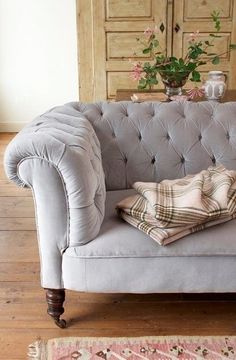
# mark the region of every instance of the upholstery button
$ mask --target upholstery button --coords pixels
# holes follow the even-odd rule
[[[141,142],[142,138],[142,137],[140,133],[139,133],[138,137]]]
[[[229,141],[230,137],[230,136],[228,132],[227,131],[226,137]]]
[[[37,123],[35,126],[38,126],[44,123],[42,122]]]
[[[124,161],[126,164],[128,160],[127,157],[124,157]]]
[[[198,138],[199,140],[200,142],[202,138],[202,137],[201,133]]]
[[[181,163],[184,163],[185,161],[184,157],[181,158]]]
[[[170,140],[170,136],[167,132],[166,139],[169,140]]]
[[[156,160],[154,156],[151,161],[152,164],[154,164]]]
[[[214,156],[212,158],[212,163],[215,164],[216,162],[216,160]]]
[[[113,139],[114,138],[116,137],[116,136],[114,132],[112,134]]]

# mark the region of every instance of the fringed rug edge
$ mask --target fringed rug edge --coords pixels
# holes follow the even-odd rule
[[[48,346],[48,342],[51,340],[45,340],[38,339],[33,343],[28,346],[27,360],[46,360],[46,347]],[[56,340],[56,339],[57,338],[53,339]],[[62,337],[61,339],[63,339]]]
[[[47,360],[48,351],[52,342],[69,342],[78,341],[82,343],[86,343],[92,345],[99,344],[99,346],[103,342],[111,341],[121,345],[128,342],[132,345],[139,343],[146,342],[153,342],[159,340],[171,341],[191,340],[201,340],[206,339],[211,340],[217,340],[230,338],[231,340],[236,339],[235,335],[206,336],[201,335],[196,336],[173,335],[175,336],[153,336],[123,337],[64,337],[54,338],[47,340],[43,340],[39,339],[34,342],[28,346],[28,360]]]

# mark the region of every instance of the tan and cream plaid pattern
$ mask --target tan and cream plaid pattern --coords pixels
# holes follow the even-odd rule
[[[154,183],[136,182],[133,186],[138,194],[126,198],[117,204],[117,208],[118,212],[123,219],[135,227],[141,230],[147,234],[161,245],[165,245],[185,236],[189,234],[232,219],[236,217],[236,171],[228,170],[221,165],[215,167],[211,167],[195,175],[189,175],[181,179],[173,180],[165,180],[159,183]]]

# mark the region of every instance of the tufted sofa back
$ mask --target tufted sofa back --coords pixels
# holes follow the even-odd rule
[[[130,188],[135,181],[148,181],[152,182],[183,177],[188,174],[195,173],[216,163],[220,163],[231,169],[236,170],[236,102],[226,103],[221,104],[207,101],[195,103],[191,102],[177,102],[163,103],[157,102],[135,103],[127,102],[102,102],[91,104],[77,103],[78,110],[86,116],[93,126],[101,143],[103,163],[105,173],[107,190]]]

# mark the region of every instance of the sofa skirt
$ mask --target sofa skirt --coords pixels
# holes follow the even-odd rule
[[[222,256],[170,257],[148,258],[81,258],[69,256],[65,253],[63,256],[62,275],[65,289],[88,292],[111,293],[177,293],[236,292],[236,260],[235,256]]]

